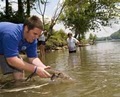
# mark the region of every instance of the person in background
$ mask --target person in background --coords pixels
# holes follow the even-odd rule
[[[75,38],[73,37],[71,32],[69,32],[68,35],[67,41],[69,52],[70,53],[75,53],[76,51],[76,45],[79,45],[79,41]]]
[[[38,48],[40,51],[40,57],[42,62],[46,61],[45,60],[45,38],[44,31],[38,39]]]
[[[44,65],[38,57],[37,52],[37,40],[41,34],[43,30],[43,26],[41,20],[36,16],[34,15],[30,17],[23,23],[25,24],[16,24],[9,22],[0,22],[0,66],[4,75],[7,74],[13,74],[14,79],[17,80],[23,80],[24,78],[24,71],[33,72],[31,73],[37,74],[39,77],[44,78],[48,78],[52,76],[45,70],[51,67],[49,66]],[[27,62],[23,60],[19,57],[19,52],[21,51],[23,50],[25,51],[28,58],[29,62]]]

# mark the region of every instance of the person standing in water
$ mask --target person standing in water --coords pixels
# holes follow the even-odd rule
[[[70,53],[75,53],[76,51],[76,45],[79,45],[79,41],[75,38],[73,37],[71,32],[69,32],[68,35],[67,41],[69,52]]]
[[[40,51],[40,58],[43,63],[45,60],[45,44],[46,46],[45,40],[45,36],[43,31],[41,35],[38,39],[38,48]]]

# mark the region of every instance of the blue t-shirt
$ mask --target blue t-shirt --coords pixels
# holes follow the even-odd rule
[[[16,24],[8,22],[0,22],[0,55],[4,55],[6,58],[16,56],[18,56],[20,51],[24,50],[29,58],[35,57],[39,56],[37,54],[37,40],[34,40],[33,43],[29,43],[24,39],[23,32],[24,31],[23,24]]]

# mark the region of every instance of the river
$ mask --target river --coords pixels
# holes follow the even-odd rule
[[[69,50],[60,50],[52,52],[46,54],[45,63],[47,65],[49,65],[56,69],[60,70],[71,76],[74,80],[75,78],[75,82],[70,82],[58,81],[50,83],[39,88],[26,90],[15,92],[6,93],[2,93],[1,92],[0,97],[120,97],[120,77],[119,79],[120,73],[120,42],[100,42],[95,45],[88,46],[84,47],[78,47],[77,49],[77,53],[73,53],[69,54],[68,51]],[[38,84],[45,83],[43,84],[50,82],[49,80],[41,79],[37,79],[40,81],[34,81],[34,84]]]

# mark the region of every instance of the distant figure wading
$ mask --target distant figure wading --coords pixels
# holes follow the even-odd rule
[[[76,45],[80,44],[79,43],[79,41],[75,38],[73,37],[71,32],[69,32],[68,35],[67,41],[69,52],[70,53],[75,53],[76,51]]]

